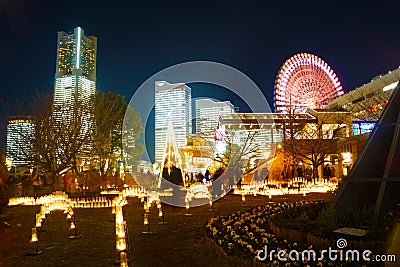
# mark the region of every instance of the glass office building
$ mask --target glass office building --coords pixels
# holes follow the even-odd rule
[[[35,123],[33,118],[28,116],[29,117],[13,117],[8,120],[7,127],[6,132],[7,130],[6,151],[6,160],[8,166],[17,166],[27,164],[29,164],[28,160],[32,152],[32,144],[31,140],[33,139],[35,131]]]
[[[58,32],[56,66],[53,109],[53,114],[64,123],[71,123],[78,120],[82,125],[81,132],[84,137],[93,126],[90,109],[96,90],[96,64],[97,42],[97,37],[93,36],[86,36],[82,27],[76,27],[73,33],[67,33],[63,31]]]
[[[165,145],[169,121],[171,120],[177,148],[182,148],[186,146],[186,136],[192,133],[192,120],[191,97],[191,88],[184,83],[171,84],[164,81],[157,81],[155,84],[155,160],[157,164],[162,162],[165,149]]]

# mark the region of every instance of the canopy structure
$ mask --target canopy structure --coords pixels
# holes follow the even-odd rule
[[[400,202],[400,87],[398,84],[390,100],[379,121],[349,173],[349,175],[344,179],[332,204],[332,208],[337,209],[361,207],[368,205],[373,205],[377,221],[382,221],[383,217],[389,212],[396,209],[396,205]]]

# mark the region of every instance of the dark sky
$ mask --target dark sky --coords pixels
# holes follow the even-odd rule
[[[126,5],[120,1],[72,1],[0,0],[0,56],[2,69],[0,78],[1,98],[7,101],[24,98],[34,93],[35,89],[53,91],[57,30],[72,32],[74,27],[81,26],[88,35],[96,35],[98,39],[97,80],[98,89],[122,94],[129,98],[140,84],[157,71],[177,63],[194,60],[209,60],[224,63],[241,70],[257,83],[268,99],[272,99],[274,81],[280,67],[286,59],[298,52],[310,52],[322,58],[335,70],[346,91],[369,81],[374,76],[398,67],[400,63],[400,36],[398,30],[398,12],[400,5],[398,1],[304,1],[252,1],[228,2],[186,1],[182,2],[128,1]]]
[[[330,65],[339,77],[345,90],[350,90],[369,81],[375,76],[398,67],[400,63],[399,1],[320,1],[185,1],[181,2],[163,1],[76,1],[0,0],[0,53],[1,65],[0,78],[1,100],[5,102],[26,100],[38,90],[52,92],[55,69],[57,31],[72,32],[77,25],[83,27],[87,35],[98,36],[97,67],[97,88],[102,91],[111,91],[124,95],[129,99],[137,87],[153,74],[171,65],[192,60],[209,60],[227,64],[244,72],[261,88],[273,107],[272,100],[274,81],[280,67],[288,57],[300,52],[310,52],[320,57]],[[197,96],[207,93],[198,91],[192,94]]]

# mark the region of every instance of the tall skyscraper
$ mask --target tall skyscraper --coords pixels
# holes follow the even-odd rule
[[[90,108],[93,102],[91,101],[95,94],[96,88],[96,64],[97,42],[97,37],[93,36],[85,36],[83,28],[76,27],[73,33],[69,34],[62,31],[58,32],[55,83],[53,109],[53,114],[64,123],[79,122],[81,136],[85,137],[93,125],[92,124]]]
[[[210,99],[205,98],[203,99],[196,99],[195,102],[196,118],[195,116],[196,126],[196,134],[206,137],[214,137],[214,131],[218,126],[220,115],[225,114],[229,114],[234,112],[234,106],[228,101],[221,102],[219,101],[214,101]]]
[[[56,68],[55,79],[55,84],[54,105],[69,106],[79,101],[83,104],[87,104],[92,96],[95,94],[96,86],[96,63],[97,41],[97,37],[91,36],[85,36],[82,28],[78,27],[74,29],[74,34],[68,34],[62,31],[58,32]]]
[[[7,124],[7,133],[6,156],[6,161],[9,166],[16,166],[30,163],[29,160],[32,150],[31,145],[32,145],[31,141],[34,135],[35,131],[35,125],[33,117],[12,117]]]
[[[183,83],[170,84],[170,83],[163,81],[157,81],[155,84],[155,159],[156,163],[161,163],[163,160],[163,156],[165,151],[166,139],[169,121],[173,122],[172,123],[177,148],[183,148],[186,144],[186,136],[192,133],[191,96],[191,88]]]

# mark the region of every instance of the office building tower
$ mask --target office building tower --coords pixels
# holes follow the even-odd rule
[[[32,117],[13,117],[9,119],[7,125],[6,134],[7,138],[6,143],[6,157],[7,165],[12,166],[16,166],[23,165],[31,163],[30,161],[32,153],[32,140],[34,136],[35,130],[35,123]]]
[[[96,62],[97,38],[93,36],[85,36],[82,28],[78,27],[74,29],[74,34],[68,34],[62,31],[58,32],[56,69],[55,80],[55,84],[54,105],[71,105],[77,101],[81,101],[83,105],[89,103],[90,98],[95,94],[96,86],[95,87],[96,77]]]
[[[170,84],[170,83],[163,81],[157,81],[155,84],[155,159],[156,163],[162,163],[165,151],[165,145],[169,121],[171,120],[177,148],[183,148],[186,144],[186,136],[192,133],[191,96],[191,88],[183,83]]]
[[[195,110],[196,134],[206,138],[210,137],[210,138],[214,136],[215,129],[218,127],[218,123],[219,119],[222,114],[229,114],[234,112],[234,106],[228,101],[221,102],[219,101],[214,101],[210,99],[205,98],[203,99],[195,99]]]
[[[90,109],[92,105],[96,89],[96,64],[97,38],[93,36],[86,36],[82,27],[76,27],[73,33],[69,34],[62,31],[58,32],[55,81],[53,110],[53,114],[62,122],[70,125],[74,122],[78,122],[80,126],[80,132],[82,137],[86,137],[93,126]]]

